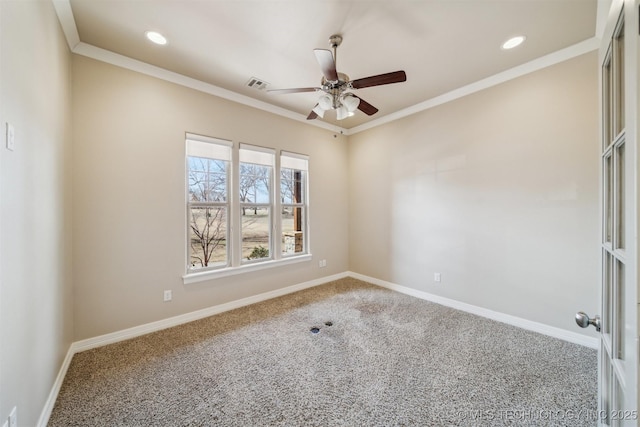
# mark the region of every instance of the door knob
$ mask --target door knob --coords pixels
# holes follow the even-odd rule
[[[591,318],[584,312],[581,311],[576,313],[575,318],[576,323],[582,328],[586,328],[590,325],[594,326],[598,332],[601,330],[601,321],[600,316],[596,315],[592,318]]]

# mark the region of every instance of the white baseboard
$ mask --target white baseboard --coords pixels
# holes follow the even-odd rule
[[[380,286],[395,291],[456,309],[528,330],[598,350],[599,343],[598,339],[574,332],[533,321],[502,313],[433,294],[378,279],[357,273],[351,272],[347,272],[348,276]]]
[[[162,320],[103,335],[96,337],[79,341],[72,343],[64,360],[38,421],[37,427],[46,427],[53,409],[66,374],[74,354],[91,349],[144,335],[153,332],[169,328],[231,310],[271,299],[347,277],[348,273],[344,272],[338,274],[327,276],[287,287],[237,300]]]
[[[133,338],[211,316],[313,287],[346,277],[351,277],[395,291],[511,325],[588,347],[597,349],[599,343],[598,339],[562,329],[498,312],[385,281],[350,271],[320,278],[283,288],[181,315],[84,340],[72,343],[64,360],[37,424],[38,427],[46,427],[64,379],[74,354],[80,352]]]
[[[74,354],[73,350],[73,343],[67,352],[52,388],[46,401],[43,409],[37,423],[37,427],[46,427],[47,425],[53,409],[66,374]]]
[[[302,290],[323,284],[332,281],[347,277],[347,273],[339,273],[339,274],[328,276],[268,292],[263,293],[181,315],[107,334],[75,342],[71,345],[75,353],[80,352],[129,339],[183,324],[235,309],[271,299]]]

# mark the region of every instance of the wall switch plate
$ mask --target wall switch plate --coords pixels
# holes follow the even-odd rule
[[[13,407],[13,408],[9,416],[9,427],[18,427],[17,418],[17,407]]]
[[[15,131],[14,126],[7,122],[6,125],[6,148],[11,151],[14,151],[15,147]]]
[[[172,300],[172,291],[170,290],[165,290],[164,293],[164,302],[167,302]]]
[[[441,273],[434,273],[434,282],[440,283],[441,281]]]

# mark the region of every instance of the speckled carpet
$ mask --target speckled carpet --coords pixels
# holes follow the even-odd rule
[[[581,426],[596,425],[597,351],[428,302],[348,278],[127,341],[75,354],[49,421],[50,426],[444,426],[498,426],[502,425]]]

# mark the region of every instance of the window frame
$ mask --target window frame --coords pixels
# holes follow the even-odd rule
[[[276,192],[275,187],[276,151],[272,149],[241,143],[239,148],[238,159],[238,169],[239,173],[235,193],[238,198],[238,208],[235,216],[238,218],[239,239],[237,239],[237,244],[236,252],[239,256],[239,261],[240,265],[255,264],[275,259],[274,242],[274,220],[275,208],[274,197]],[[242,254],[244,241],[243,234],[243,208],[252,208],[257,207],[267,208],[269,213],[268,224],[268,243],[267,248],[269,256],[255,259],[246,259]],[[249,202],[240,200],[240,194],[242,178],[242,164],[268,167],[270,168],[268,176],[269,186],[267,193],[269,198],[268,203],[260,202]],[[243,161],[243,151],[250,154],[257,154],[263,158],[269,155],[270,161],[254,162],[250,161]]]
[[[310,248],[309,195],[309,185],[308,156],[275,149],[240,143],[218,138],[186,133],[185,144],[185,216],[186,229],[185,238],[185,273],[182,277],[184,285],[286,265],[310,261],[312,257]],[[222,144],[230,148],[230,158],[227,169],[227,199],[225,203],[227,215],[227,238],[226,242],[227,264],[194,268],[190,266],[190,210],[191,206],[189,198],[189,152],[187,146],[187,140]],[[269,203],[240,202],[240,169],[242,149],[271,154],[273,160],[270,169]],[[242,206],[269,206],[269,257],[247,260],[242,257]],[[303,158],[307,166],[303,185],[304,203],[289,204],[281,203],[281,161],[283,156]],[[294,206],[303,208],[302,224],[304,251],[300,253],[283,254],[282,207]]]
[[[293,230],[302,232],[302,251],[298,253],[296,252],[288,254],[284,252],[284,247],[280,248],[280,256],[284,258],[299,256],[309,253],[309,233],[308,218],[309,206],[308,199],[309,185],[308,156],[301,154],[284,151],[280,151],[278,173],[279,179],[278,186],[279,194],[278,201],[281,202],[277,212],[282,212],[286,208],[290,208],[294,209],[299,208],[302,210],[301,219],[301,230]],[[282,196],[281,185],[282,175],[284,169],[288,170],[301,172],[301,201],[294,203],[285,203]],[[280,234],[284,241],[284,231],[280,228]],[[282,227],[282,217],[280,217],[279,225]],[[287,166],[282,166],[284,162]]]
[[[187,133],[185,141],[185,175],[186,237],[187,241],[186,248],[186,273],[188,274],[225,268],[230,266],[232,258],[229,243],[231,235],[231,224],[230,220],[231,206],[231,190],[230,186],[232,173],[233,143],[230,141],[193,134]],[[226,212],[225,246],[226,256],[226,262],[198,268],[191,266],[191,257],[192,246],[190,241],[191,237],[191,210],[194,208],[224,208]],[[191,169],[189,165],[189,157],[205,158],[227,162],[225,184],[226,194],[225,201],[192,201],[190,197],[190,175]],[[229,151],[229,160],[214,157],[191,156],[189,152],[189,142],[191,141],[197,144],[200,143],[213,144],[219,148],[222,147]]]

